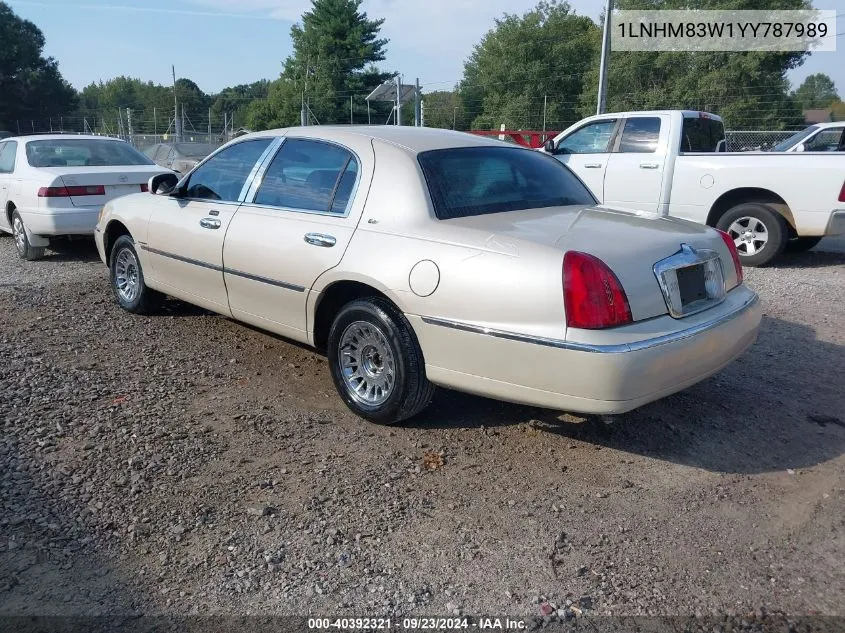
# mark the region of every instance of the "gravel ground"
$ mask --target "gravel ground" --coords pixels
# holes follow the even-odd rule
[[[160,317],[135,317],[119,311],[109,292],[106,272],[89,241],[59,244],[42,262],[19,261],[11,237],[1,236],[0,249],[0,614],[233,613],[400,615],[469,613],[520,616],[590,614],[634,615],[768,613],[845,615],[845,399],[840,382],[845,363],[845,249],[840,241],[823,242],[814,252],[785,258],[777,267],[746,272],[765,304],[765,321],[757,346],[727,370],[687,391],[619,418],[611,427],[567,414],[511,405],[440,390],[431,409],[405,427],[381,428],[348,414],[334,392],[324,358],[298,346],[173,300]]]

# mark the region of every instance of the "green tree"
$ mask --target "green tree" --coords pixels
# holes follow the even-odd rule
[[[801,52],[611,52],[608,65],[607,111],[654,109],[690,109],[710,111],[722,116],[729,128],[782,129],[802,124],[803,119],[800,108],[790,94],[786,72],[803,63],[807,53]],[[808,0],[619,0],[618,9],[812,9]],[[580,115],[585,116],[595,113],[598,81],[598,67],[596,63],[586,78],[581,100]]]
[[[226,88],[216,95],[214,95],[211,107],[212,119],[215,124],[221,123],[228,118],[235,121],[235,125],[241,126],[247,123],[247,113],[252,103],[261,100],[266,100],[269,92],[271,82],[267,80],[261,80],[250,84],[244,84]]]
[[[839,100],[839,96],[836,90],[833,80],[827,75],[823,73],[816,73],[808,76],[804,81],[792,94],[793,97],[802,109],[811,109],[826,108]]]
[[[314,117],[321,123],[348,123],[350,118],[350,97],[352,97],[353,121],[363,122],[367,117],[364,97],[390,75],[379,71],[373,64],[384,60],[387,40],[378,37],[384,20],[370,20],[365,12],[359,11],[362,0],[312,0],[312,9],[302,15],[302,23],[292,26],[290,33],[293,44],[293,54],[286,60],[282,75],[270,88],[266,102],[256,102],[247,113],[248,124],[255,127],[280,126],[299,124],[302,99],[306,100]]]
[[[7,3],[0,1],[0,127],[16,131],[18,123],[30,125],[29,121],[37,120],[42,127],[47,117],[55,117],[66,114],[75,106],[76,92],[62,77],[58,69],[58,63],[52,58],[41,55],[46,41],[42,33],[35,24],[16,15]]]
[[[469,128],[462,101],[457,91],[434,91],[423,95],[425,126],[429,127],[464,130]]]
[[[568,2],[561,0],[541,1],[535,8],[521,16],[506,14],[495,22],[495,27],[487,33],[466,62],[460,88],[461,100],[472,127],[492,129],[503,123],[509,128],[541,128],[545,116],[547,129],[558,128],[578,120],[577,105],[583,86],[583,77],[598,57],[601,33],[596,24],[588,17],[576,15]]]

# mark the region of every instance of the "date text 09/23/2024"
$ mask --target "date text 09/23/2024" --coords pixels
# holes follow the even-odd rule
[[[524,620],[507,618],[499,618],[495,617],[471,619],[465,617],[447,618],[405,618],[401,620],[388,618],[308,618],[308,629],[316,631],[351,630],[390,630],[394,629],[415,630],[524,630],[526,625]]]

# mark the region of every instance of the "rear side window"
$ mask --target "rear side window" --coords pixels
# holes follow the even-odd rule
[[[626,153],[652,153],[657,150],[661,124],[660,118],[656,117],[634,117],[626,120],[622,133],[619,151]]]
[[[190,198],[234,202],[239,200],[242,191],[253,168],[273,140],[265,138],[239,142],[230,146],[213,156],[192,173],[186,186],[185,197]]]
[[[254,200],[255,204],[307,211],[336,213],[342,215],[345,211],[357,177],[358,165],[350,151],[333,144],[302,139],[287,139],[268,168]]]
[[[154,163],[146,156],[124,141],[92,139],[53,139],[47,140],[32,141],[26,144],[26,154],[29,164],[34,167],[116,166],[150,165]]]
[[[16,158],[17,144],[15,141],[7,141],[9,142],[0,143],[0,173],[11,173],[14,171]]]
[[[822,151],[843,151],[840,141],[843,136],[843,128],[832,128],[820,131],[817,135],[810,139],[805,144],[805,151],[811,151],[815,152]]]
[[[547,155],[526,149],[503,147],[469,147],[429,151],[419,154],[418,159],[429,189],[437,218],[442,220],[510,211],[568,205],[592,205],[596,202],[589,190],[562,163]]]
[[[724,151],[725,141],[725,134],[722,122],[714,119],[699,117],[695,118],[683,117],[683,124],[680,152],[713,152]]]

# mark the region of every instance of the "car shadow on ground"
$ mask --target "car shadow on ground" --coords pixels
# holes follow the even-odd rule
[[[55,262],[94,262],[100,260],[93,238],[75,238],[71,239],[63,238],[55,238],[50,240],[50,245],[46,250],[44,257],[44,261]]]
[[[845,347],[817,340],[812,329],[796,323],[765,317],[759,340],[743,357],[716,375],[684,391],[616,418],[609,425],[599,417],[563,414],[559,412],[514,405],[440,389],[431,407],[405,425],[421,428],[493,427],[528,423],[554,436],[574,439],[622,451],[717,472],[750,474],[811,467],[845,454],[845,398],[835,378],[819,369],[845,366]]]
[[[768,267],[776,269],[809,268],[821,268],[845,265],[845,252],[839,252],[816,250],[812,250],[801,253],[785,253],[771,264]]]

